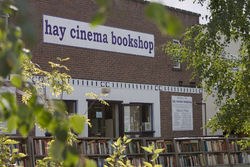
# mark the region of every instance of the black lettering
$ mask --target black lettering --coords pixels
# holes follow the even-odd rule
[[[127,38],[125,36],[123,39],[123,45],[126,46],[127,46],[128,42]]]
[[[115,46],[116,42],[116,38],[114,34],[113,35],[113,30],[111,33],[112,40],[112,44],[114,44]]]
[[[108,43],[107,36],[107,34],[103,34],[103,43]]]
[[[117,38],[117,44],[120,45],[122,44],[122,39],[119,35]]]
[[[89,42],[90,41],[92,41],[92,32],[89,31],[87,34]]]
[[[102,42],[102,34],[100,33],[94,32],[93,35],[94,36],[93,41],[98,42]]]
[[[70,31],[71,38],[75,39],[76,35],[75,37],[75,29],[73,27]]]
[[[48,20],[45,20],[45,34],[47,34],[52,35],[51,26],[48,22]]]
[[[129,47],[133,47],[133,38],[130,37],[130,33],[128,36],[128,42],[129,40],[128,45]]]
[[[80,30],[80,36],[82,40],[85,39],[83,40],[87,40],[86,35],[86,31],[84,30]]]
[[[57,26],[53,26],[53,35],[58,36],[59,36],[58,27]]]
[[[143,48],[143,42],[140,38],[140,36],[138,36],[139,44],[138,48],[144,49]]]

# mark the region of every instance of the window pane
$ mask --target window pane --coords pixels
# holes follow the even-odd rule
[[[130,106],[130,119],[131,131],[136,131],[134,132],[139,131],[140,131],[141,123],[141,118],[140,120],[141,114],[141,107],[139,106]]]
[[[152,105],[150,104],[143,104],[142,107],[142,111],[141,109],[142,113],[142,130],[145,131],[150,131],[152,130],[152,126],[151,123],[152,125],[152,120],[151,115],[152,117],[152,110],[151,112]]]
[[[66,107],[66,111],[67,109],[68,114],[76,114],[77,112],[77,101],[75,100],[64,100],[65,105]]]

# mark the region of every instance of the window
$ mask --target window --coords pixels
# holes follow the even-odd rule
[[[76,114],[77,112],[77,101],[75,100],[63,100],[65,104],[67,112],[69,113],[67,114]]]
[[[134,134],[143,135],[144,132],[148,132],[153,133],[152,130],[153,130],[152,121],[152,104],[148,104],[141,103],[137,104],[130,104],[124,105],[124,132],[128,134],[132,133]],[[152,134],[149,135],[152,136]]]
[[[173,69],[181,69],[181,64],[179,60],[180,59],[174,58],[173,61]],[[177,44],[181,45],[179,40],[173,39],[173,43],[176,44]]]

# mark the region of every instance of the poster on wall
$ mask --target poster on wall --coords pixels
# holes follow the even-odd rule
[[[172,100],[171,98],[172,104],[172,127],[173,131],[184,131],[193,130],[193,112],[192,101],[192,97],[186,96],[172,96]]]

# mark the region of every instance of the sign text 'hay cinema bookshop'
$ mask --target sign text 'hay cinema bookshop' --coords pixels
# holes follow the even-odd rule
[[[69,46],[101,50],[115,52],[130,54],[145,56],[150,57],[154,57],[154,37],[152,34],[148,34],[144,33],[127,30],[105,26],[101,26],[93,27],[88,23],[67,19],[45,15],[43,15],[43,41],[46,43],[50,43]]]

